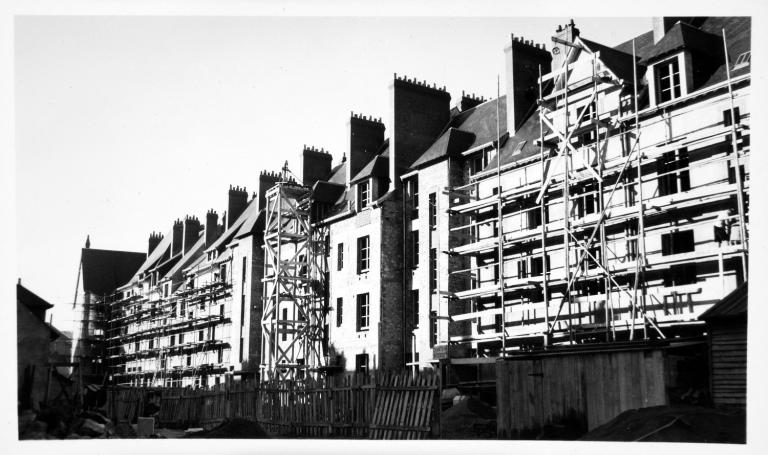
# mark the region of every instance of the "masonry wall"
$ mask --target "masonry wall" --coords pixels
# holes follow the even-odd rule
[[[382,208],[368,208],[352,216],[333,223],[329,228],[330,243],[329,286],[330,306],[334,309],[329,314],[329,345],[336,353],[344,370],[350,372],[355,370],[357,355],[367,354],[370,370],[382,366],[379,349],[380,335],[379,323],[382,319],[382,293],[381,281],[383,245],[382,240]],[[370,267],[367,273],[357,274],[357,239],[369,235],[370,243]],[[367,330],[358,330],[357,323],[358,314],[356,301],[358,295],[369,293],[370,311],[370,322]],[[339,270],[337,262],[339,247],[339,242],[343,244],[343,267]],[[342,298],[341,325],[337,324],[339,311],[338,302]]]

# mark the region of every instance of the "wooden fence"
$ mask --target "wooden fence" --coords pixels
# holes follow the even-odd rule
[[[439,410],[440,376],[434,372],[426,371],[415,375],[408,372],[394,373],[386,372],[330,378],[317,382],[264,382],[259,384],[229,383],[207,390],[172,388],[116,388],[108,390],[109,412],[116,422],[132,421],[158,407],[157,418],[159,426],[183,428],[192,427],[212,428],[227,419],[241,418],[257,422],[269,433],[278,437],[334,438],[422,439],[437,436],[439,432]]]

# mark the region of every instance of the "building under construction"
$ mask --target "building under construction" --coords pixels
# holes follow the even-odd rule
[[[304,146],[299,167],[260,175],[259,195],[250,201],[243,189],[232,188],[224,224],[210,211],[203,226],[194,216],[177,222],[165,237],[152,236],[146,260],[108,306],[108,359],[112,381],[119,384],[211,386],[228,376],[292,379],[375,370],[434,368],[442,365],[479,372],[503,357],[560,346],[701,337],[707,330],[698,316],[747,280],[749,226],[750,18],[655,18],[653,29],[613,48],[587,39],[572,22],[559,27],[549,47],[513,36],[505,49],[506,81],[492,100],[465,93],[453,106],[446,88],[395,74],[390,85],[386,132],[382,119],[353,113],[347,124],[347,146],[336,165],[328,151]]]

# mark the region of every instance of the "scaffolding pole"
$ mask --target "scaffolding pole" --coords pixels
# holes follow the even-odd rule
[[[547,258],[546,239],[547,231],[546,227],[547,221],[546,194],[544,194],[540,200],[539,204],[541,227],[541,243],[542,275],[543,279],[542,286],[542,290],[544,305],[544,316],[545,326],[549,327],[549,316],[548,305],[549,299],[548,278],[549,270]],[[540,152],[541,182],[543,184],[546,177],[544,143],[544,138],[542,114],[540,110],[539,115],[540,143]],[[543,94],[541,65],[538,65],[538,70],[539,100],[543,99]],[[544,333],[543,337],[543,343],[545,347],[549,344],[549,338],[548,333]]]
[[[739,223],[739,229],[742,250],[741,257],[744,280],[747,281],[748,268],[746,253],[748,249],[747,237],[744,212],[745,208],[743,194],[744,188],[741,173],[741,169],[737,138],[735,110],[728,51],[725,29],[723,28],[722,33],[726,72],[731,122],[731,145],[734,156],[734,169],[737,185],[737,199]]]

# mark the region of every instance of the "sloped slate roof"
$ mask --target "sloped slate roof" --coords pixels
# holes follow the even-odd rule
[[[327,203],[332,203],[336,202],[345,190],[346,186],[344,184],[334,183],[326,181],[317,181],[313,187],[312,192],[312,198],[318,202]]]
[[[751,17],[708,17],[703,23],[700,28],[705,31],[717,36],[719,40],[717,45],[722,49],[722,29],[725,28],[729,57],[729,64],[733,65],[738,57],[743,53],[751,50]],[[724,59],[723,64],[718,67],[707,81],[701,87],[705,87],[725,81],[727,77],[726,69]],[[751,71],[750,65],[731,71],[731,77],[736,77]],[[718,55],[722,57],[722,52],[718,51]]]
[[[172,230],[170,230],[152,251],[135,273],[128,281],[123,283],[126,284],[136,281],[142,273],[144,273],[156,264],[165,254],[171,248],[172,238]]]
[[[427,150],[413,163],[412,168],[418,168],[440,159],[452,156],[455,156],[468,149],[470,144],[474,143],[475,137],[473,133],[454,128],[450,126]]]
[[[189,251],[180,258],[168,271],[163,278],[168,278],[173,279],[174,276],[191,264],[202,255],[205,245],[205,235],[201,235],[192,247],[190,247]]]
[[[497,99],[499,100],[493,99],[460,113],[450,121],[448,127],[453,127],[474,134],[474,141],[466,147],[469,149],[496,140],[498,135],[502,135],[507,132],[506,94]],[[497,106],[498,112],[499,120],[497,129]]]
[[[653,29],[634,38],[635,44],[635,55],[641,59],[646,58],[653,50],[654,44],[653,39],[654,41]],[[614,47],[615,50],[623,52],[630,55],[632,54],[632,39],[629,40]]]
[[[262,231],[264,227],[265,209],[261,208],[255,216],[249,216],[243,223],[240,228],[235,235],[234,238],[237,239]]]
[[[328,182],[344,185],[346,185],[346,167],[347,163],[346,160],[334,167],[328,180]]]
[[[26,307],[41,320],[44,319],[44,312],[54,306],[25,287],[21,284],[17,284],[17,300]]]
[[[436,161],[447,157],[496,140],[498,135],[504,136],[507,132],[506,117],[506,95],[499,98],[487,101],[474,107],[458,113],[452,117],[439,137],[414,162],[410,168],[417,169]],[[497,109],[499,120],[497,124]]]
[[[619,78],[629,82],[633,81],[633,70],[632,55],[603,45],[581,37],[577,38],[593,53],[600,52],[600,60]],[[640,81],[645,71],[645,66],[638,64],[637,76]]]
[[[231,226],[214,241],[212,245],[206,247],[204,251],[210,251],[224,247],[239,231],[242,226],[249,218],[258,216],[258,198],[253,198],[248,204],[239,217],[235,220]]]
[[[722,48],[722,40],[718,36],[682,22],[678,22],[656,43],[652,51],[645,57],[644,62],[652,62],[657,61],[683,48],[706,54],[711,54]]]
[[[540,153],[540,147],[534,143],[541,135],[539,124],[539,115],[537,110],[527,118],[516,134],[503,143],[500,152],[502,166],[524,159],[529,158]],[[484,170],[492,169],[497,167],[496,156],[489,161],[489,163]],[[544,135],[550,134],[550,130],[544,125]],[[523,141],[525,141],[519,149],[518,145]]]
[[[144,263],[147,255],[143,253],[84,248],[81,250],[82,278],[83,290],[98,295],[102,295],[112,293],[120,286],[126,283]]]
[[[748,282],[745,282],[721,300],[699,316],[699,319],[706,320],[729,319],[742,318],[747,316],[748,304]]]
[[[389,159],[388,154],[381,154],[376,156],[364,166],[358,174],[351,179],[350,183],[355,183],[361,180],[372,177],[385,178],[389,178]]]

